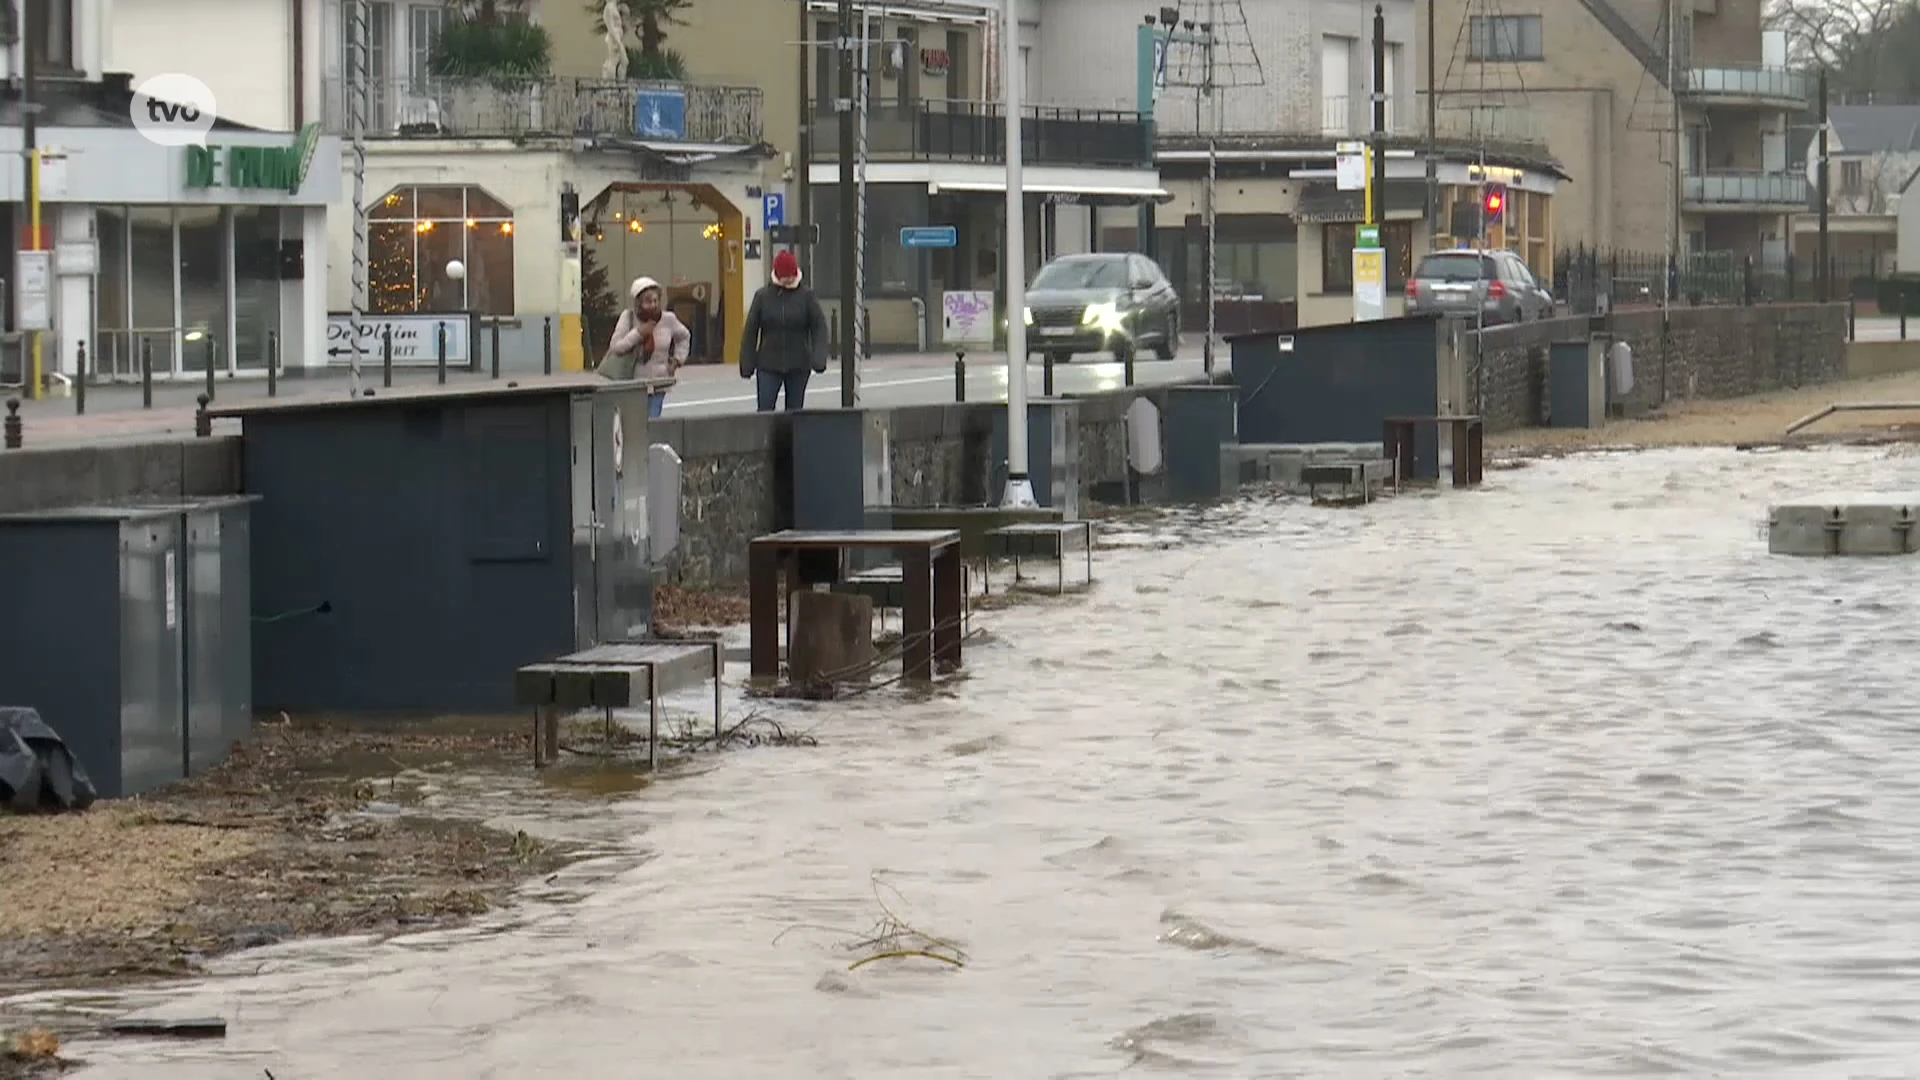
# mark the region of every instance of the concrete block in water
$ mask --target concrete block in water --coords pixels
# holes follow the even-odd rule
[[[1858,499],[1838,499],[1772,507],[1768,521],[1768,541],[1771,554],[1803,556],[1878,556],[1912,554],[1920,549],[1920,497],[1908,498],[1869,497]]]

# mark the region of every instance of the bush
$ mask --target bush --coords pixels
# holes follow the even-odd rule
[[[481,1],[449,13],[438,35],[428,65],[433,76],[510,82],[543,77],[550,72],[551,39],[545,28],[530,21],[514,4]]]

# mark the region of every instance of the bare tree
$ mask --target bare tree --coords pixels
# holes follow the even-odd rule
[[[1790,61],[1797,66],[1835,68],[1864,61],[1868,68],[1860,73],[1871,81],[1878,58],[1875,45],[1886,32],[1915,12],[1917,0],[1767,0],[1765,26],[1786,32]]]

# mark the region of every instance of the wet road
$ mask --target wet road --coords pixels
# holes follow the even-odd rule
[[[746,751],[551,829],[599,832],[617,849],[478,928],[386,942],[305,944],[238,955],[172,1001],[176,1012],[226,1014],[230,1034],[214,1044],[81,1043],[82,1078],[400,1076],[433,1080],[627,1075],[717,1077],[1168,1077],[1911,1077],[1920,1049],[1920,681],[1913,562],[1769,558],[1757,528],[1768,502],[1829,490],[1920,490],[1920,457],[1837,450],[1766,455],[1705,451],[1574,458],[1492,473],[1487,491],[1407,497],[1344,512],[1260,499],[1111,528],[1091,595],[989,613],[966,680],[920,700],[891,689],[835,706],[787,706],[788,720],[818,725],[820,748]],[[972,960],[962,971],[905,959],[849,970],[839,946],[875,922],[874,870],[889,870],[917,928],[961,942]]]

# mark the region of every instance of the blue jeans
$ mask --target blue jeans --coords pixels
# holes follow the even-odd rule
[[[757,409],[762,412],[774,411],[775,404],[785,390],[785,411],[799,411],[803,409],[806,391],[811,372],[805,368],[795,371],[778,372],[759,370],[756,375]]]
[[[662,417],[666,398],[665,392],[658,392],[649,394],[648,405],[650,418],[658,419]]]

